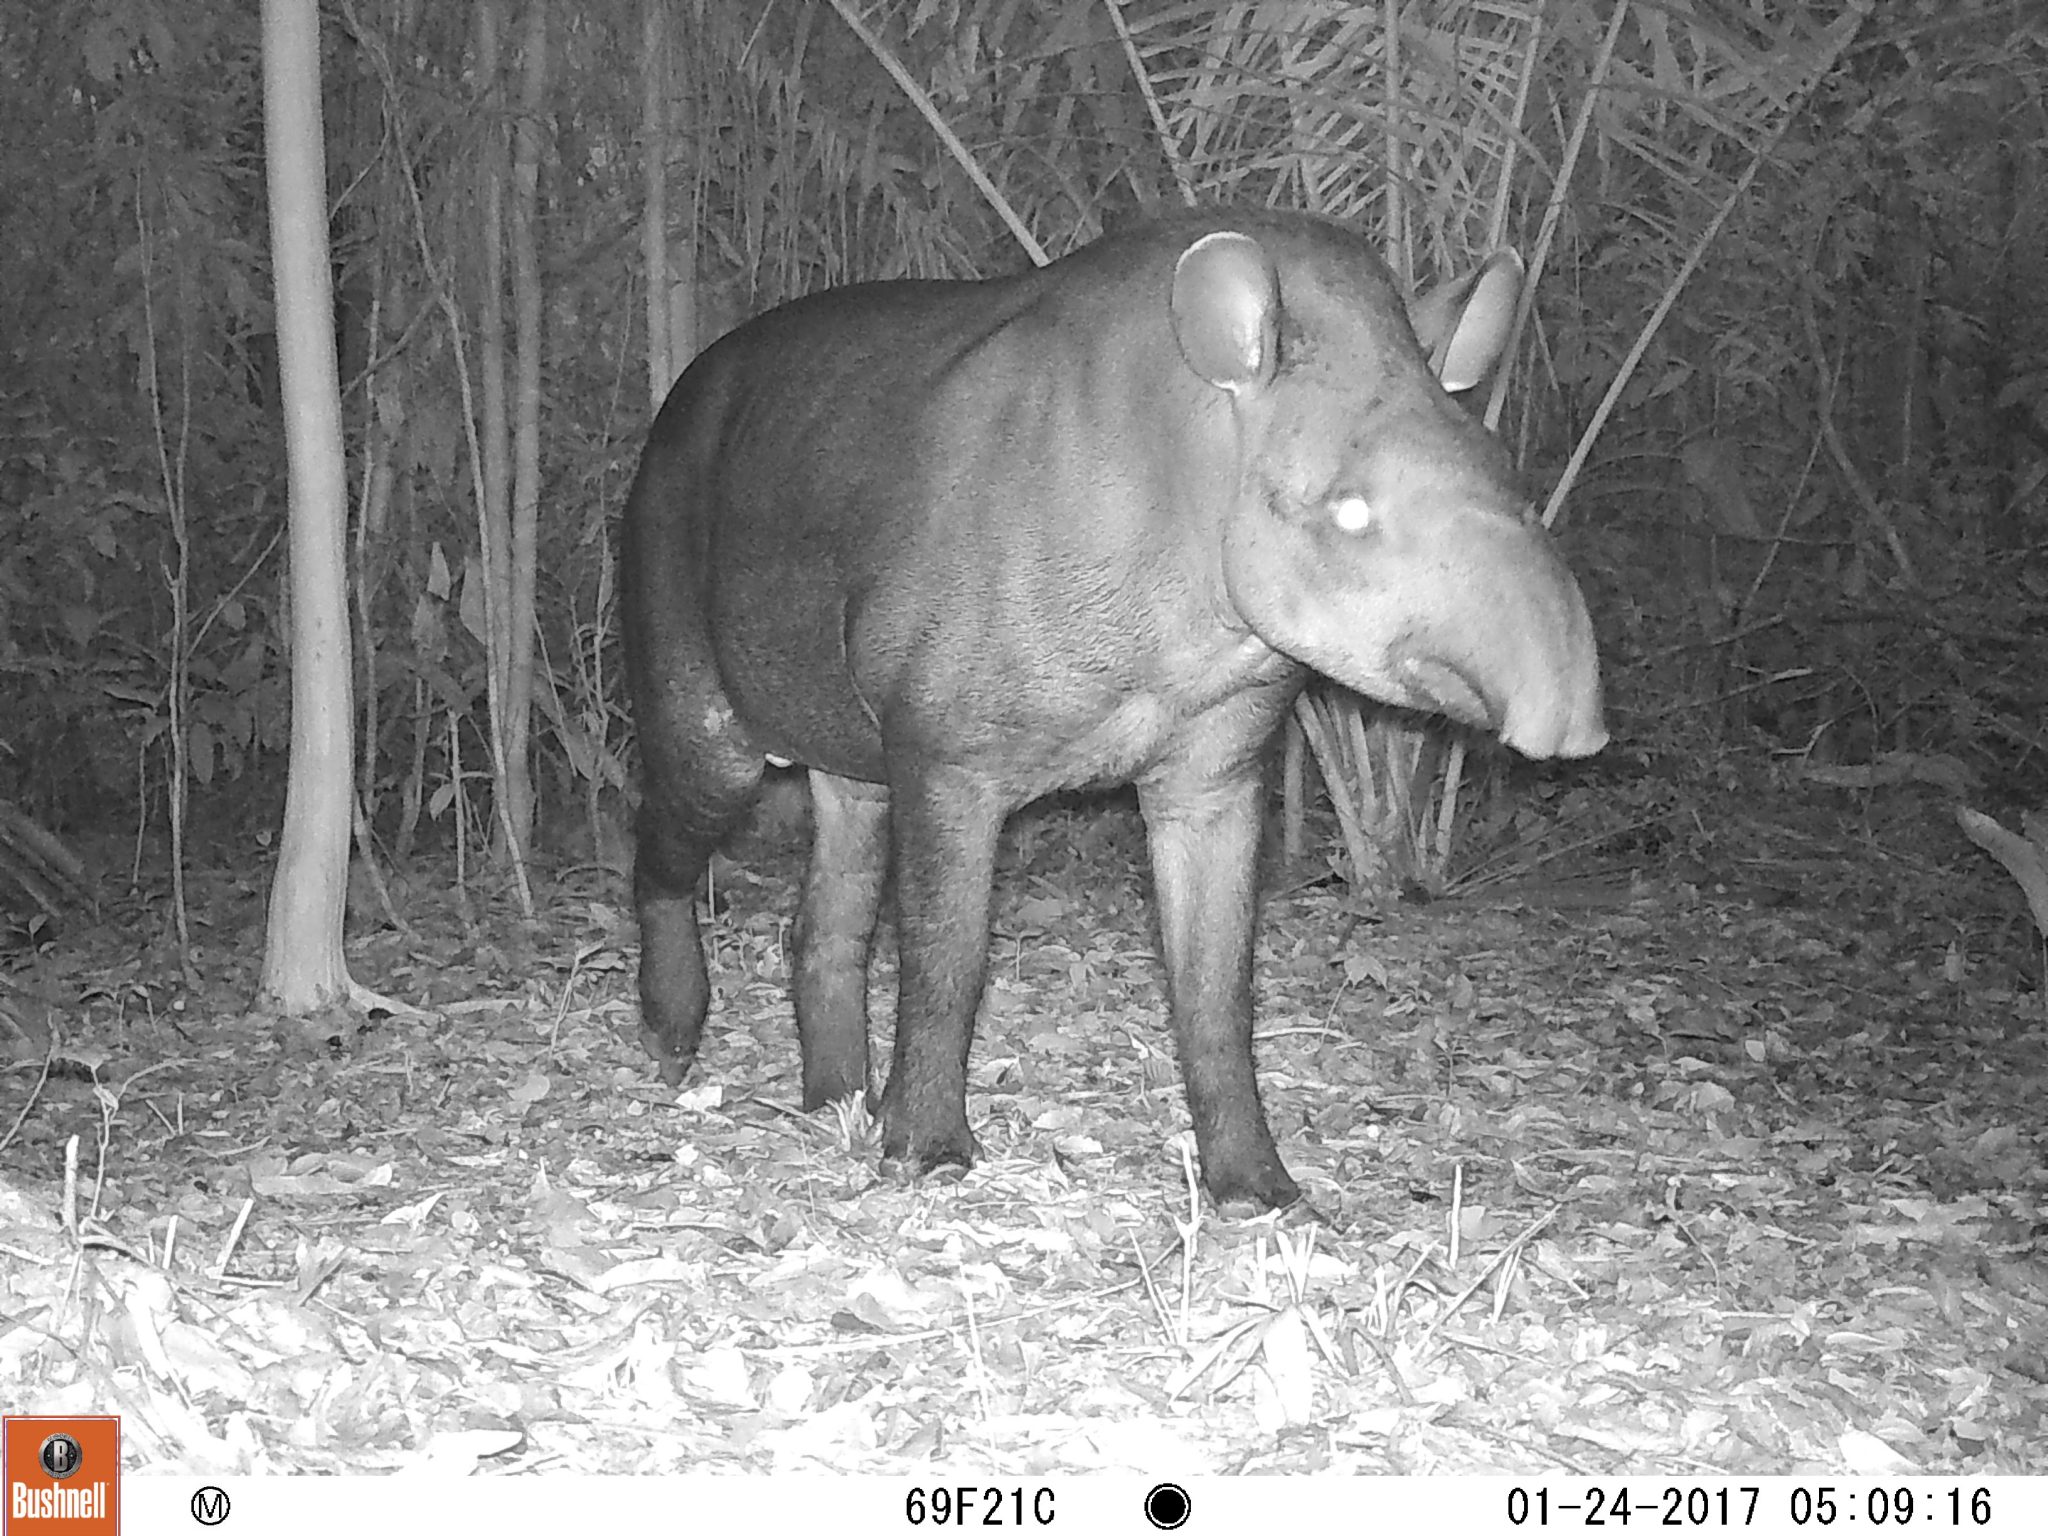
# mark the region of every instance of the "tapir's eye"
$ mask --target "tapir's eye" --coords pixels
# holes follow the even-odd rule
[[[1344,533],[1356,535],[1367,531],[1374,522],[1374,513],[1372,505],[1365,497],[1354,494],[1345,494],[1336,498],[1331,505],[1331,518],[1338,529]]]

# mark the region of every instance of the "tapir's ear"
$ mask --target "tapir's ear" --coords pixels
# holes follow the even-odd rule
[[[1176,265],[1171,296],[1171,316],[1180,351],[1194,372],[1215,386],[1233,391],[1269,382],[1276,368],[1279,300],[1277,274],[1269,256],[1255,239],[1233,231],[1217,231],[1199,238],[1182,253]]]
[[[1521,256],[1511,248],[1494,254],[1475,272],[1449,280],[1408,304],[1409,319],[1445,390],[1454,393],[1475,387],[1491,370],[1506,345],[1525,271]]]

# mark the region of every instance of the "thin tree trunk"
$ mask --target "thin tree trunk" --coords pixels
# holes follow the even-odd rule
[[[502,836],[509,825],[510,802],[506,756],[511,650],[509,643],[512,549],[511,526],[511,438],[504,289],[505,279],[505,185],[508,178],[500,41],[500,0],[477,0],[477,68],[487,123],[478,164],[478,187],[480,255],[478,329],[483,504],[478,510],[481,577],[483,581],[488,714],[495,820]]]
[[[511,426],[509,417],[504,302],[505,262],[505,186],[509,176],[502,83],[499,0],[477,0],[477,65],[489,122],[478,167],[483,249],[479,319],[481,503],[478,508],[479,567],[486,648],[486,746],[492,781],[493,848],[507,857],[523,913],[533,911],[515,813],[509,754],[512,672],[513,543],[511,523]]]
[[[261,997],[282,1011],[296,1015],[335,1002],[352,991],[342,950],[350,828],[351,714],[344,553],[347,494],[334,337],[319,69],[319,23],[315,0],[263,0],[266,160],[281,384],[288,464],[293,706],[288,790],[279,856],[271,894]]]
[[[541,490],[540,433],[543,309],[543,290],[538,251],[538,178],[542,147],[541,126],[548,72],[547,0],[528,0],[512,170],[513,212],[511,227],[516,365],[510,588],[506,627],[509,654],[504,706],[506,825],[512,859],[520,861],[531,844],[535,809],[529,746],[534,678],[537,521]]]
[[[641,238],[646,294],[647,364],[651,413],[659,409],[675,376],[669,344],[668,281],[666,251],[667,204],[666,191],[667,131],[666,0],[646,0],[642,54],[642,141],[644,198]]]

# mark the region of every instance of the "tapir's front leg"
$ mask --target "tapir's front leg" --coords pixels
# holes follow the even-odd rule
[[[941,765],[893,786],[891,820],[899,960],[899,995],[892,1071],[880,1105],[883,1159],[916,1176],[946,1165],[968,1166],[977,1152],[965,1107],[966,1064],[985,977],[995,851],[1007,807],[986,781],[961,769]]]
[[[813,770],[809,775],[812,800],[813,846],[795,934],[794,1001],[803,1068],[803,1108],[809,1112],[843,1096],[868,1093],[869,1036],[867,998],[869,962],[888,859],[889,798],[886,788]]]
[[[1256,855],[1262,820],[1262,788],[1256,762],[1215,777],[1172,766],[1138,786],[1149,837],[1173,1025],[1205,1185],[1221,1208],[1277,1208],[1293,1203],[1301,1193],[1280,1158],[1258,1095],[1252,1047],[1251,967],[1253,942]]]

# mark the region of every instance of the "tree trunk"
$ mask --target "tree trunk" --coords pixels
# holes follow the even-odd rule
[[[484,593],[487,722],[492,770],[494,845],[506,848],[509,802],[505,748],[510,676],[509,607],[511,588],[511,446],[504,290],[505,274],[505,184],[508,178],[500,36],[500,0],[478,0],[476,15],[477,72],[486,122],[477,166],[480,255],[478,281],[479,397],[483,503],[478,511],[478,565]]]
[[[342,1000],[353,990],[342,951],[350,830],[351,761],[350,640],[346,613],[344,552],[347,497],[334,334],[319,66],[319,23],[315,0],[264,0],[262,8],[266,162],[281,386],[288,462],[292,669],[292,720],[287,801],[270,904],[261,998],[281,1011],[296,1015]]]
[[[537,521],[541,489],[540,426],[543,310],[543,285],[538,256],[538,180],[548,67],[547,0],[528,0],[512,167],[513,214],[510,226],[516,354],[514,459],[511,516],[510,588],[505,630],[508,647],[507,685],[504,698],[506,829],[512,859],[523,859],[531,844],[535,810],[529,745],[534,678]]]
[[[667,146],[667,104],[666,0],[647,0],[643,21],[642,68],[642,143],[644,198],[641,244],[646,288],[647,362],[651,417],[660,407],[677,372],[671,360],[668,303],[666,176]]]

